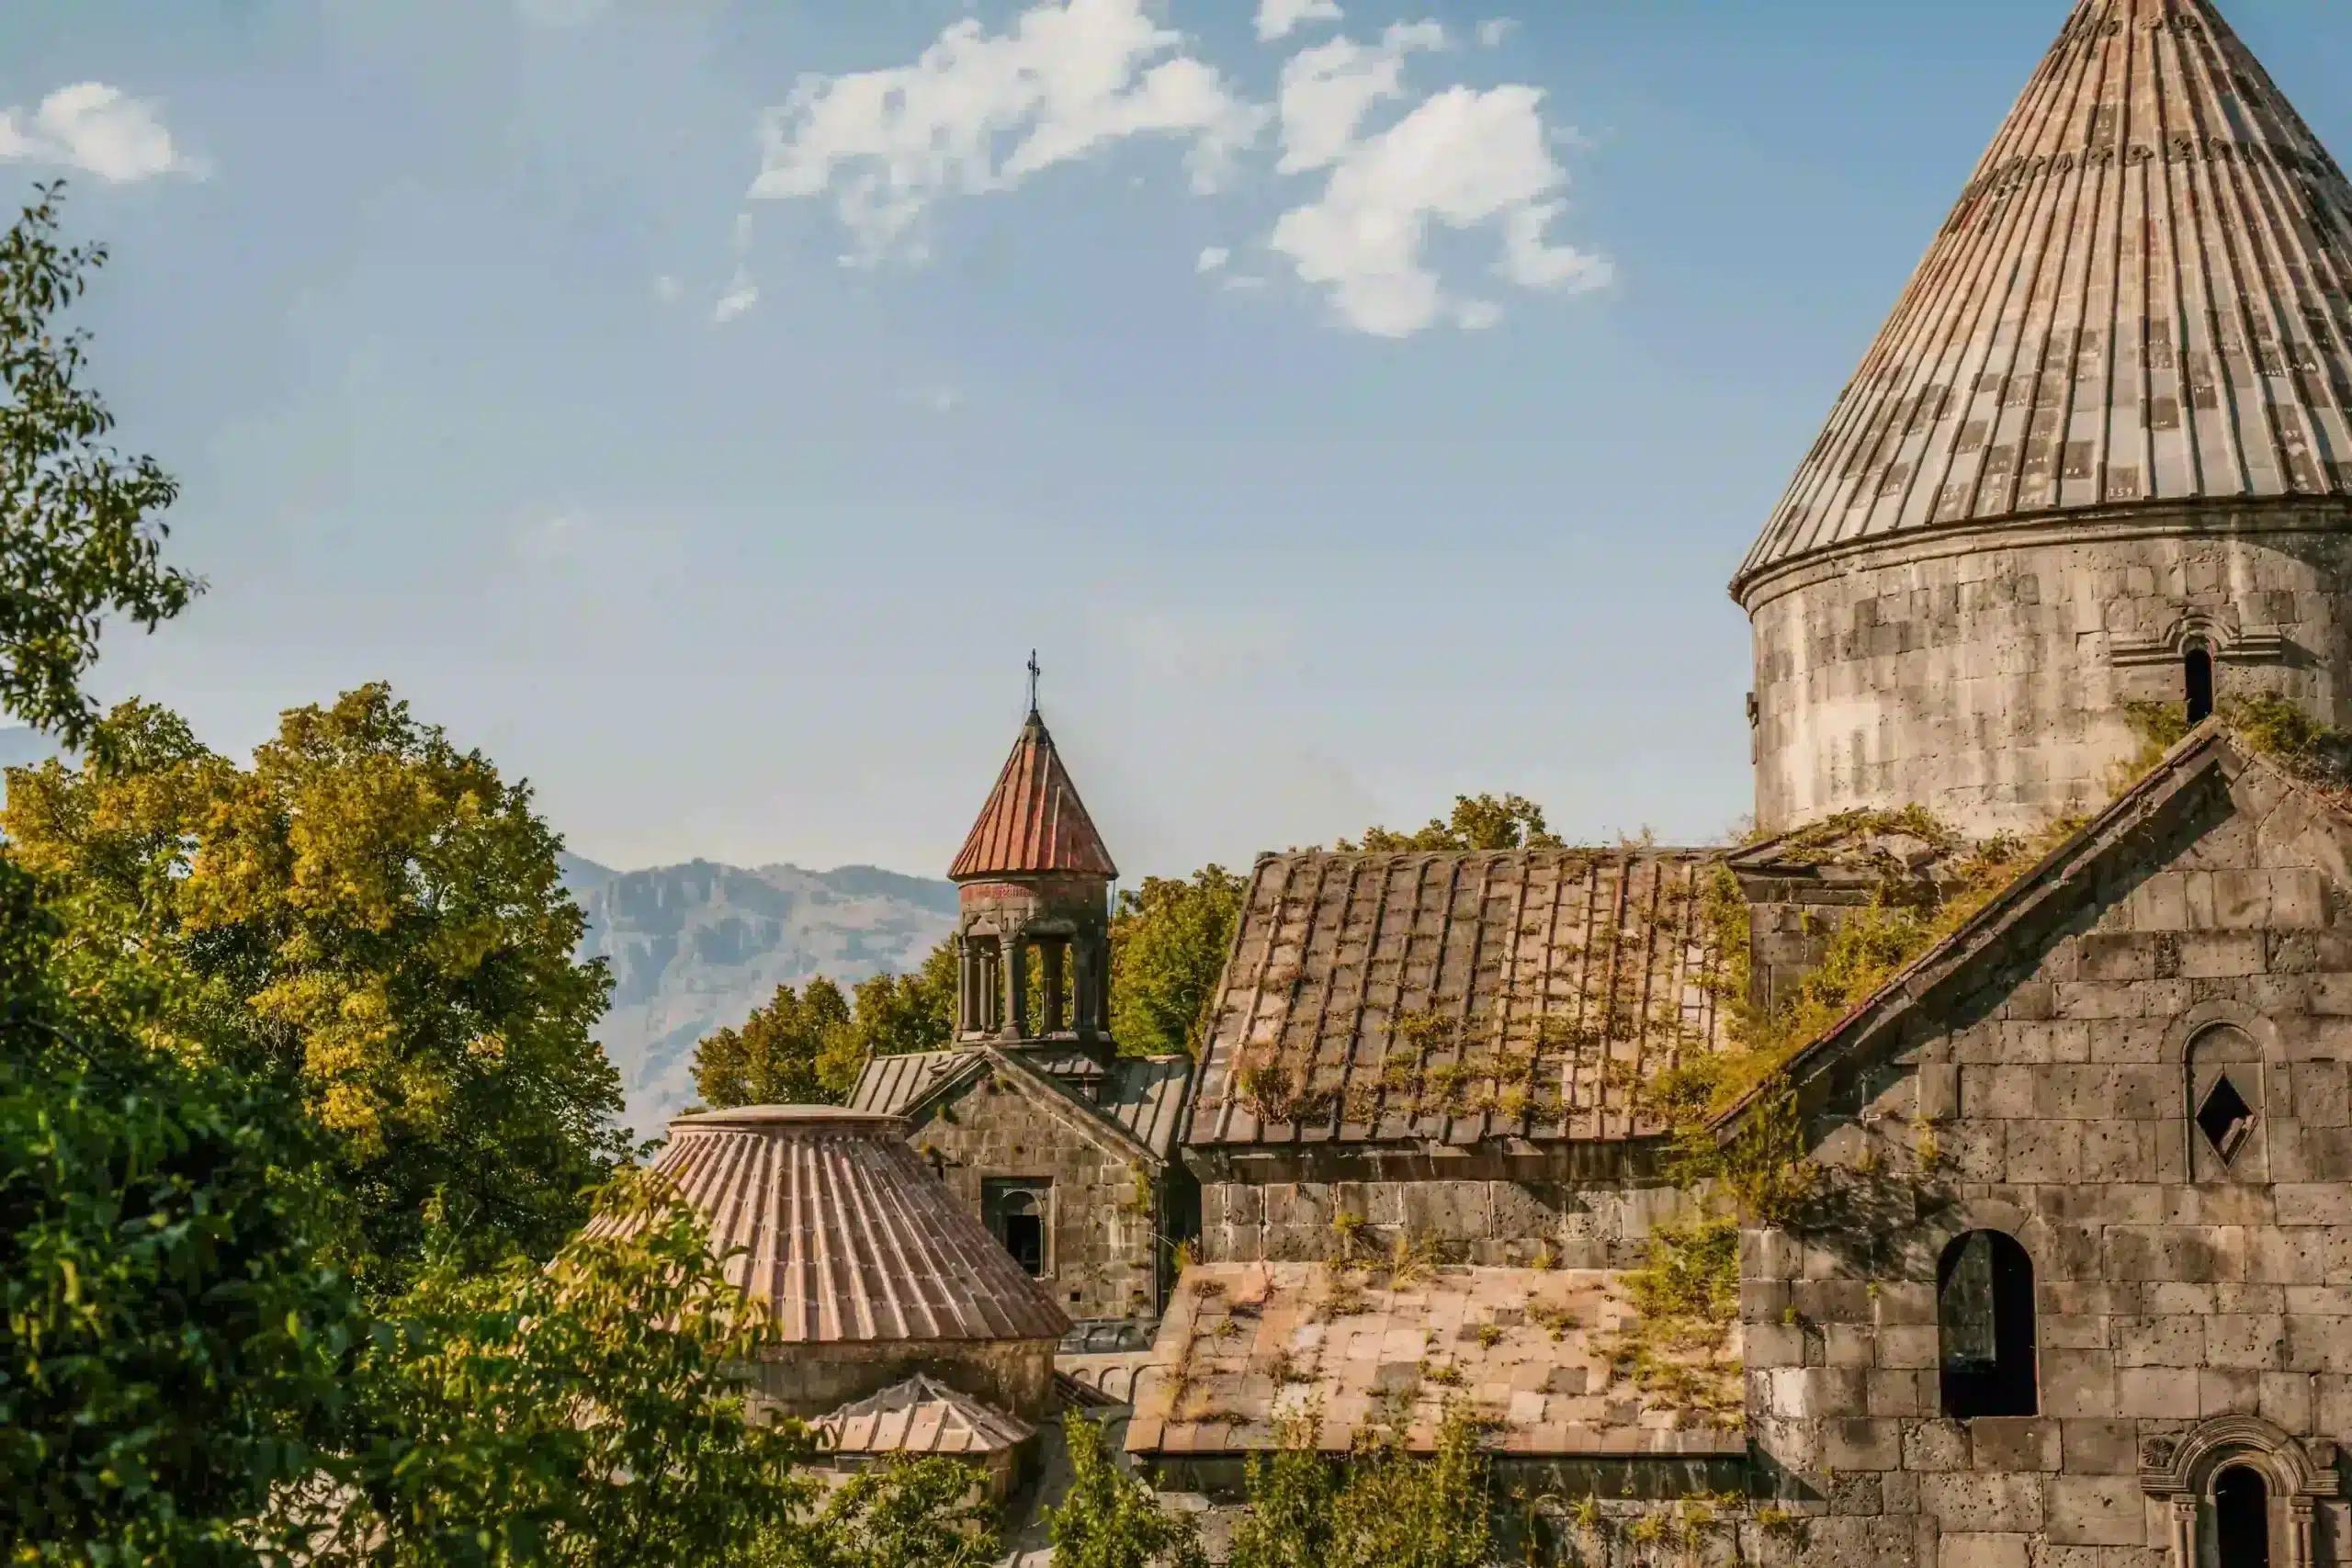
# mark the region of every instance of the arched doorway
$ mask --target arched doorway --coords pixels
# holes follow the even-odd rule
[[[2249,1465],[2234,1465],[2221,1472],[2214,1484],[2214,1519],[2217,1568],[2271,1568],[2269,1489],[2262,1473]]]
[[[1990,1416],[2024,1416],[2038,1414],[2034,1280],[2031,1258],[2015,1238],[1996,1231],[1979,1230],[1956,1237],[1944,1251],[1939,1266],[1938,1296],[1942,1414],[1954,1421]]]

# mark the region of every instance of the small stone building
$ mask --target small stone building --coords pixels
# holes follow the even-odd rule
[[[752,1106],[676,1117],[653,1171],[710,1223],[712,1249],[726,1258],[726,1278],[771,1310],[773,1332],[750,1384],[753,1408],[814,1421],[922,1379],[998,1413],[990,1431],[1033,1427],[1051,1408],[1055,1349],[1070,1325],[1060,1308],[1001,1248],[913,1155],[902,1120],[828,1107]],[[635,1222],[605,1217],[591,1224],[589,1235],[619,1234]]]
[[[1109,892],[1117,872],[1035,706],[950,874],[959,886],[957,1038],[950,1050],[875,1058],[850,1096],[853,1108],[908,1118],[922,1157],[1014,1259],[1081,1325],[1158,1319],[1175,1273],[1175,1247],[1197,1229],[1197,1187],[1172,1150],[1193,1068],[1185,1056],[1123,1057],[1109,1032]]]
[[[1298,853],[1261,858],[1246,893],[1184,1134],[1183,1155],[1203,1183],[1202,1266],[1187,1274],[1139,1394],[1127,1447],[1174,1484],[1231,1486],[1247,1454],[1273,1445],[1283,1416],[1313,1405],[1340,1450],[1400,1400],[1418,1443],[1428,1441],[1447,1402],[1468,1397],[1498,1428],[1493,1442],[1520,1483],[1620,1496],[1713,1489],[1739,1455],[1736,1344],[1697,1358],[1729,1392],[1703,1399],[1654,1397],[1618,1364],[1615,1343],[1635,1322],[1621,1273],[1643,1259],[1653,1226],[1691,1214],[1694,1200],[1668,1181],[1660,1122],[1644,1107],[1642,1085],[1724,1046],[1723,939],[1713,852],[1627,847],[1464,853]]]

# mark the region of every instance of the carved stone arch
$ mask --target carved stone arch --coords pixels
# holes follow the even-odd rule
[[[2235,1415],[2211,1418],[2186,1434],[2149,1438],[2142,1447],[2140,1482],[2147,1495],[2171,1500],[2171,1558],[2174,1568],[2198,1568],[2201,1528],[2213,1503],[2216,1483],[2223,1472],[2241,1465],[2256,1470],[2268,1483],[2274,1512],[2283,1512],[2289,1568],[2315,1568],[2313,1520],[2316,1503],[2340,1495],[2335,1450],[2333,1442],[2300,1439],[2275,1424],[2254,1416]]]
[[[2044,1278],[2048,1258],[2047,1234],[2039,1218],[2018,1205],[1992,1199],[1953,1202],[1921,1218],[1911,1233],[1916,1257],[1924,1259],[1924,1269],[1916,1267],[1906,1271],[1907,1277],[1933,1279],[1936,1264],[1951,1242],[1965,1233],[1986,1230],[2008,1235],[2025,1248],[2039,1278]]]
[[[2176,1131],[2165,1150],[2164,1178],[2195,1183],[2267,1183],[2270,1179],[2271,1125],[2286,1113],[2287,1055],[2276,1025],[2263,1013],[2236,1001],[2211,1000],[2191,1008],[2175,1019],[2166,1032],[2165,1049],[2177,1072],[2180,1098],[2170,1119]],[[2200,1125],[2199,1118],[2224,1076],[2253,1115],[2241,1148],[2227,1148]]]

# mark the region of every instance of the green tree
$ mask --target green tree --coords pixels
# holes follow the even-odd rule
[[[1318,1421],[1313,1415],[1283,1424],[1273,1453],[1250,1458],[1247,1472],[1250,1511],[1235,1527],[1228,1568],[1480,1568],[1488,1562],[1492,1540],[1488,1468],[1476,1421],[1465,1404],[1457,1402],[1443,1415],[1433,1452],[1424,1458],[1408,1452],[1400,1422],[1380,1426],[1361,1440],[1343,1472],[1318,1452]]]
[[[1402,834],[1378,826],[1366,829],[1360,844],[1341,840],[1337,846],[1342,852],[1463,852],[1563,847],[1563,840],[1548,830],[1541,806],[1514,794],[1498,797],[1484,793],[1476,797],[1459,795],[1448,818],[1433,818],[1419,830]]]
[[[336,1145],[345,1190],[358,1217],[357,1265],[374,1289],[397,1289],[423,1244],[422,1213],[436,1194],[483,1258],[513,1247],[545,1258],[584,1217],[583,1194],[625,1154],[617,1077],[588,1033],[610,989],[603,962],[574,963],[584,920],[557,873],[558,838],[536,813],[528,785],[506,783],[480,752],[460,752],[379,684],[292,712],[243,770],[204,749],[178,718],[155,706],[123,705],[107,716],[84,763],[11,771],[4,824],[16,859],[55,886],[75,934],[63,958],[76,988],[158,1043],[291,1085]]]
[[[1213,863],[1186,880],[1152,877],[1121,894],[1112,922],[1112,1028],[1123,1051],[1135,1055],[1198,1054],[1246,889],[1243,879]]]
[[[840,1103],[847,1086],[834,1087],[820,1070],[822,1060],[840,1058],[854,1019],[849,1003],[834,982],[819,975],[798,990],[781,984],[766,1005],[754,1010],[741,1026],[723,1028],[699,1043],[691,1067],[702,1103],[716,1110],[757,1104]]]
[[[992,1568],[1001,1553],[992,1512],[978,1496],[975,1472],[953,1459],[902,1460],[853,1476],[831,1494],[821,1510],[771,1531],[751,1559],[751,1568]]]
[[[819,1058],[818,1072],[821,1083],[844,1098],[872,1057],[938,1049],[951,1041],[955,1030],[958,957],[953,937],[936,945],[913,973],[873,976],[854,987],[852,1027],[832,1035]]]
[[[44,186],[0,241],[0,705],[73,746],[91,742],[97,711],[80,682],[96,655],[102,621],[109,614],[128,616],[151,630],[183,609],[202,585],[160,560],[166,530],[158,516],[176,497],[177,485],[148,457],[122,458],[104,444],[115,423],[104,401],[80,383],[87,344],[84,333],[59,332],[56,317],[81,298],[107,254],[101,245],[64,246],[58,232],[62,185]]]
[[[345,1470],[339,1505],[324,1510],[311,1543],[319,1568],[496,1568],[534,1563],[576,1568],[673,1568],[737,1560],[813,1504],[814,1487],[792,1470],[807,1447],[799,1427],[752,1420],[743,1404],[741,1368],[756,1355],[767,1325],[755,1302],[727,1280],[700,1219],[652,1178],[623,1175],[598,1198],[599,1222],[542,1269],[518,1258],[488,1275],[469,1267],[462,1251],[440,1249],[414,1289],[379,1325],[356,1377],[373,1430]]]
[[[251,1563],[263,1534],[251,1524],[272,1494],[309,1476],[343,1419],[347,1363],[364,1328],[350,1285],[321,1261],[333,1237],[311,1134],[298,1107],[216,1066],[187,1064],[73,1016],[50,979],[56,920],[36,904],[31,878],[0,862],[0,1561],[84,1563]]]
[[[1204,1568],[1205,1560],[1191,1520],[1162,1509],[1152,1488],[1139,1478],[1120,1469],[1100,1426],[1073,1411],[1065,1416],[1064,1427],[1073,1477],[1064,1501],[1049,1520],[1055,1568]]]

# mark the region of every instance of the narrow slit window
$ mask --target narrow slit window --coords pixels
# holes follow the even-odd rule
[[[2212,658],[2209,649],[2203,644],[2192,644],[2184,654],[2184,671],[2188,724],[2193,727],[2210,717],[2214,710],[2214,676]]]
[[[2032,1261],[2016,1239],[1996,1232],[1978,1231],[1958,1237],[1947,1247],[1939,1268],[1938,1303],[1943,1415],[1951,1419],[2031,1416],[2038,1413]]]

